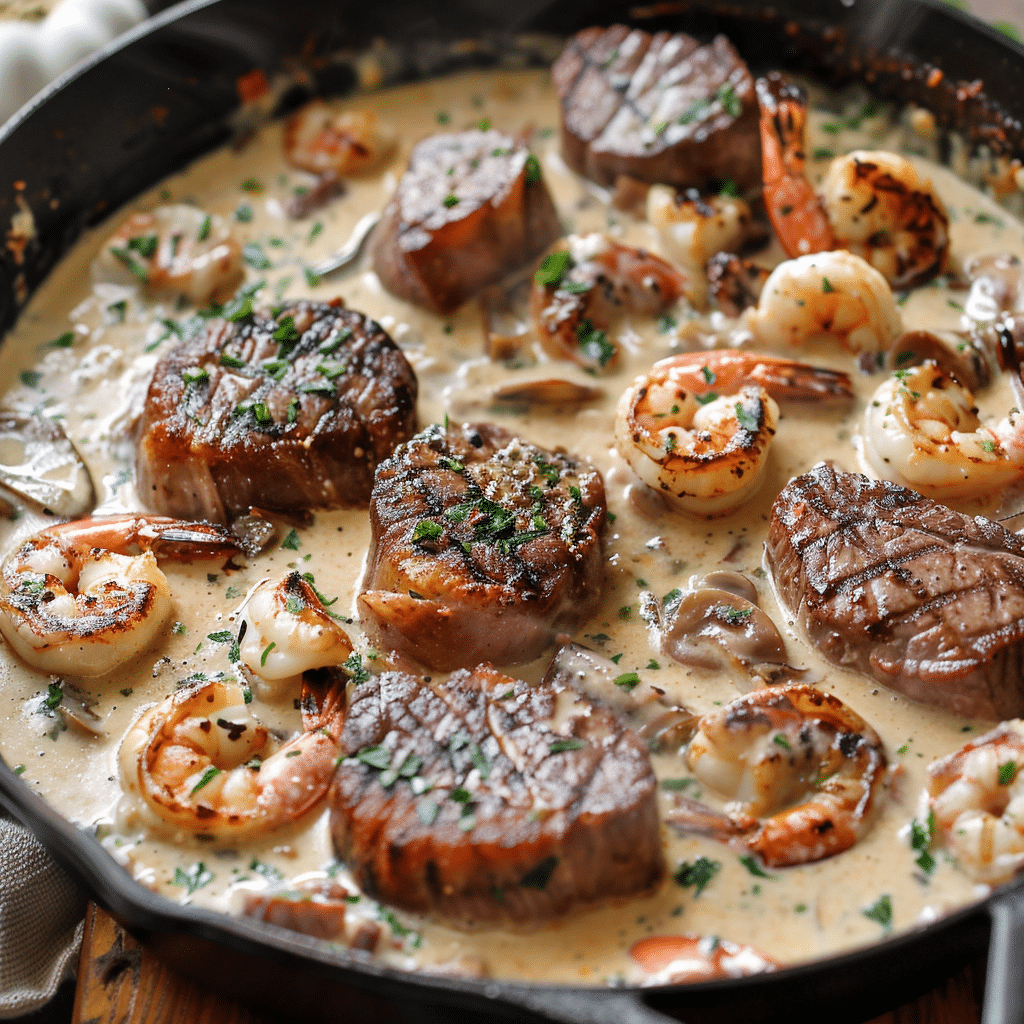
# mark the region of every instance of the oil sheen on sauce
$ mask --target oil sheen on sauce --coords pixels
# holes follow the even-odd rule
[[[351,916],[384,922],[380,955],[402,967],[474,963],[492,976],[593,984],[641,980],[627,952],[634,941],[651,934],[703,933],[751,945],[786,965],[855,947],[930,920],[978,896],[979,889],[943,855],[929,878],[917,866],[907,835],[929,763],[989,726],[925,707],[820,660],[776,604],[761,565],[770,504],[787,481],[825,457],[845,469],[859,469],[855,437],[866,398],[883,378],[858,373],[848,352],[821,343],[793,356],[851,371],[859,395],[853,410],[785,406],[765,484],[735,515],[710,520],[657,508],[643,494],[614,448],[612,429],[616,401],[631,378],[665,355],[698,347],[711,321],[681,308],[658,322],[633,317],[623,329],[624,358],[616,373],[594,379],[573,365],[531,355],[525,366],[492,362],[484,355],[480,307],[472,300],[444,321],[390,296],[364,264],[339,279],[310,282],[305,271],[338,247],[360,215],[387,203],[413,143],[435,131],[489,123],[511,135],[527,131],[568,231],[598,231],[659,251],[655,229],[611,208],[603,192],[573,176],[558,156],[557,101],[545,71],[464,74],[375,93],[350,104],[371,107],[398,133],[399,149],[380,171],[349,181],[346,195],[302,221],[288,221],[281,204],[306,178],[283,161],[280,124],[269,124],[241,149],[214,152],[138,199],[135,210],[167,202],[193,202],[228,219],[250,253],[247,282],[266,281],[257,304],[270,305],[282,297],[335,297],[382,323],[406,353],[420,379],[419,425],[444,420],[496,420],[541,446],[566,446],[602,470],[614,518],[606,543],[606,593],[601,610],[578,633],[607,655],[700,714],[739,694],[731,677],[674,663],[654,649],[638,612],[641,591],[662,595],[720,567],[746,573],[757,583],[762,605],[784,631],[792,662],[867,719],[881,735],[898,775],[876,825],[850,852],[807,866],[753,874],[736,853],[711,839],[664,834],[669,875],[655,896],[599,908],[523,934],[497,929],[466,933],[379,907],[365,896],[352,903]],[[0,653],[0,752],[30,786],[81,827],[92,831],[136,879],[170,899],[236,912],[242,891],[329,873],[348,879],[331,850],[325,810],[234,851],[213,850],[185,837],[175,843],[153,835],[118,786],[117,745],[142,706],[162,698],[193,673],[228,672],[227,647],[207,637],[237,627],[238,609],[248,590],[261,578],[278,579],[290,565],[314,574],[317,588],[352,617],[370,531],[365,510],[318,513],[314,528],[281,532],[281,541],[236,572],[166,565],[176,603],[173,628],[158,647],[100,680],[66,680],[93,704],[99,735],[87,735],[45,712],[50,678],[22,667],[5,647]],[[3,346],[3,406],[58,416],[89,464],[100,493],[101,512],[142,508],[131,484],[132,425],[153,364],[175,341],[172,323],[193,311],[144,302],[132,289],[93,285],[89,269],[103,241],[130,211],[122,211],[79,243],[38,292]],[[1024,227],[986,197],[936,164],[926,168],[951,213],[952,261],[974,252],[1024,253]],[[517,407],[494,402],[494,385],[552,375],[600,387],[604,397],[580,408]],[[963,295],[939,281],[907,296],[901,310],[908,328],[959,328]],[[257,689],[252,711],[272,728],[296,729],[295,694]],[[832,149],[886,148],[883,118],[826,137]],[[700,892],[673,879],[678,867],[702,857],[721,866]],[[3,552],[45,524],[26,513],[0,525]],[[1016,494],[963,509],[993,516],[1019,511]],[[978,400],[998,418],[1011,403],[1009,392],[995,387]],[[667,756],[654,757],[662,777],[686,776],[685,765]],[[356,623],[347,629],[366,661],[373,656]],[[526,679],[539,678],[544,665],[511,669]],[[887,897],[892,922],[872,911]],[[758,262],[777,262],[782,253],[767,249]],[[71,346],[51,343],[72,330]]]

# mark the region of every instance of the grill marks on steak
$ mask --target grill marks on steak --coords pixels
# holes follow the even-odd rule
[[[158,363],[147,393],[136,462],[139,496],[151,507],[170,516],[226,522],[253,507],[280,511],[362,505],[368,502],[376,465],[415,432],[416,376],[404,356],[379,325],[336,301],[329,303],[301,301],[278,310],[274,316],[241,308],[232,318],[210,320],[200,334],[179,344]]]
[[[389,292],[441,315],[449,314],[474,294],[540,254],[561,232],[558,215],[536,159],[523,144],[498,131],[473,130],[432,136],[419,143],[411,153],[409,166],[370,241],[373,268]]]
[[[568,687],[556,684],[531,687],[484,665],[454,674],[444,683],[393,671],[371,679],[354,689],[341,741],[344,753],[329,795],[332,837],[339,857],[348,864],[360,888],[374,898],[410,911],[435,914],[462,927],[500,922],[535,923],[596,902],[648,893],[664,876],[655,778],[644,743],[609,711]]]
[[[563,452],[542,449],[492,424],[466,424],[459,427],[433,425],[402,446],[377,471],[370,506],[372,537],[360,606],[382,646],[436,669],[467,668],[485,660],[503,664],[521,663],[540,655],[558,630],[575,628],[594,610],[600,598],[603,579],[602,538],[607,509],[601,474]]]
[[[567,161],[576,171],[608,187],[621,175],[647,182],[698,188],[730,178],[743,187],[758,183],[761,175],[758,112],[753,79],[742,59],[723,35],[704,46],[685,34],[661,32],[654,35],[615,24],[607,29],[592,27],[573,36],[551,71],[562,105],[562,138]]]
[[[767,543],[767,559],[779,594],[826,657],[835,662],[858,669],[908,696],[962,715],[1004,719],[1024,714],[1024,540],[990,520],[963,515],[902,486],[820,465],[783,488],[773,508]]]

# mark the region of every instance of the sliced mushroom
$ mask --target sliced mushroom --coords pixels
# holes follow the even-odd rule
[[[482,290],[478,299],[483,329],[485,353],[492,361],[523,365],[534,361],[533,345],[534,337],[529,318],[529,299],[532,286],[533,270],[532,266],[517,272],[508,280]]]
[[[65,681],[62,685],[63,695],[56,710],[63,718],[66,723],[89,737],[102,737],[108,735],[102,726],[103,720],[94,710],[95,702]]]
[[[927,360],[934,362],[946,373],[967,389],[974,391],[989,384],[998,368],[995,361],[995,350],[987,331],[966,333],[949,331],[934,332],[923,330],[912,330],[901,335],[887,354],[887,369],[898,370],[921,364]]]
[[[756,586],[741,573],[718,571],[692,583],[690,588],[661,608],[653,627],[659,631],[662,652],[683,664],[712,669],[728,668],[744,676],[770,683],[790,679],[801,671],[788,665],[785,642],[773,619],[758,605]]]
[[[558,378],[545,378],[545,379],[521,381],[496,387],[492,391],[492,397],[499,401],[549,405],[580,405],[597,400],[605,393],[599,388]]]
[[[57,422],[44,416],[0,411],[0,488],[21,499],[61,517],[76,518],[87,514],[96,504],[95,488],[88,468],[75,447]]]
[[[989,321],[997,319],[1003,313],[1024,312],[1024,267],[1017,256],[1006,254],[987,254],[970,257],[964,264],[964,273],[971,286],[964,308],[966,315],[976,321]]]
[[[622,716],[641,738],[645,739],[653,751],[679,750],[696,730],[697,716],[687,709],[671,704],[662,690],[638,679],[634,673],[623,673],[616,663],[581,645],[567,642],[556,652],[545,673],[544,682],[549,684],[559,682],[599,701]]]

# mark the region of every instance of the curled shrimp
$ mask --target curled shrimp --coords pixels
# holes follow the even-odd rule
[[[617,449],[640,479],[682,510],[710,515],[726,514],[744,502],[760,485],[767,463],[768,448],[777,427],[779,413],[775,397],[794,400],[849,399],[852,395],[848,377],[840,373],[776,357],[730,350],[678,354],[655,363],[649,372],[636,377],[618,403],[615,430]]]
[[[858,256],[839,250],[807,255],[780,263],[763,284],[757,306],[747,312],[747,323],[756,340],[769,347],[795,346],[825,335],[835,337],[849,352],[885,352],[903,332],[902,319],[893,293],[882,275]]]
[[[534,278],[531,296],[531,313],[537,334],[544,348],[553,356],[569,359],[590,370],[601,370],[616,364],[619,352],[618,344],[608,338],[608,331],[618,314],[627,309],[650,316],[663,311],[683,296],[688,283],[687,277],[668,262],[645,250],[617,243],[600,233],[564,238],[548,253]]]
[[[734,252],[742,246],[751,230],[753,219],[749,204],[741,197],[724,195],[701,197],[695,188],[682,192],[665,185],[653,185],[648,192],[646,202],[646,219],[657,228],[667,251],[674,258],[698,269],[703,268],[710,258],[720,251]]]
[[[261,834],[300,819],[325,796],[335,770],[345,706],[345,675],[338,673],[304,676],[301,700],[302,731],[274,752],[269,731],[249,715],[239,683],[225,679],[192,682],[142,713],[125,736],[118,753],[121,778],[128,792],[138,795],[160,824],[214,840],[234,842]]]
[[[228,557],[238,551],[237,542],[222,527],[146,515],[119,515],[78,520],[51,527],[29,538],[7,558],[2,569],[3,593],[0,597],[0,630],[14,651],[31,667],[41,671],[86,676],[102,676],[152,645],[172,612],[172,601],[168,581],[156,563],[161,557],[184,561]]]
[[[887,778],[886,759],[880,737],[865,720],[833,696],[806,685],[757,690],[702,718],[687,751],[689,768],[707,786],[738,802],[741,808],[726,816],[682,797],[667,819],[682,830],[708,832],[721,840],[734,842],[759,856],[768,866],[781,867],[816,861],[848,850],[866,833],[880,807]]]
[[[883,275],[892,288],[905,288],[925,283],[942,271],[949,248],[948,214],[929,180],[923,179],[909,161],[897,154],[881,151],[857,151],[835,158],[830,164],[818,196],[805,173],[806,93],[775,72],[756,81],[760,112],[765,207],[782,246],[791,258],[841,248],[860,256]]]
[[[971,876],[978,881],[993,884],[1008,880],[1024,866],[1024,770],[1024,721],[1017,719],[1001,723],[989,732],[970,741],[960,749],[929,765],[927,792],[929,809],[934,816],[933,826],[939,837]]]
[[[271,683],[292,680],[309,670],[343,663],[354,651],[346,632],[328,614],[314,586],[297,571],[292,571],[275,584],[265,579],[255,587],[246,603],[243,615],[245,630],[239,645],[240,660],[256,676]]]
[[[651,936],[634,943],[629,952],[631,957],[645,973],[644,985],[654,985],[694,983],[718,979],[739,977],[777,970],[776,962],[752,947],[709,935],[684,934]]]
[[[881,384],[867,404],[861,434],[861,454],[866,467],[879,476],[940,500],[990,493],[1020,479],[1024,471],[1024,419],[1015,410],[993,427],[981,423],[972,392],[929,360],[915,367],[896,371]]]
[[[394,133],[381,123],[374,112],[366,109],[334,111],[324,100],[314,99],[288,118],[284,125],[283,143],[285,158],[294,166],[315,174],[331,173],[340,177],[347,177],[369,169],[386,157],[393,149],[395,140]]]
[[[150,212],[132,214],[104,245],[94,267],[94,278],[117,284],[141,286],[152,295],[184,298],[196,305],[203,305],[215,298],[224,298],[233,292],[244,276],[242,248],[223,219],[185,203],[158,207]]]

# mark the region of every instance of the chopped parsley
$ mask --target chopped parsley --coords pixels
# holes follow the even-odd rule
[[[63,698],[63,690],[60,684],[50,682],[48,685],[48,691],[42,705],[45,711],[49,713],[55,710],[60,704]]]
[[[560,250],[548,254],[544,259],[539,269],[535,272],[534,281],[542,285],[559,285],[564,275],[573,265],[571,254],[568,250]]]
[[[884,894],[869,908],[862,910],[863,916],[880,924],[887,930],[892,928],[892,903],[890,894]]]
[[[1017,766],[1015,761],[1011,760],[999,765],[998,772],[998,783],[1002,786],[1007,786],[1011,784],[1016,776]]]
[[[301,546],[301,541],[297,529],[292,528],[281,543],[281,548],[288,550],[299,550]]]
[[[539,162],[532,153],[527,158],[525,164],[525,182],[528,187],[536,185],[541,180],[541,170]]]
[[[262,248],[258,243],[251,242],[244,245],[243,250],[243,260],[251,267],[256,270],[267,270],[272,268],[273,264],[266,255]]]
[[[208,884],[214,879],[213,873],[207,870],[203,862],[197,862],[186,870],[176,866],[174,877],[170,884],[184,888],[189,895]]]
[[[749,431],[754,431],[758,429],[758,421],[756,416],[743,407],[738,401],[735,405],[735,409],[737,421],[742,428]]]
[[[342,665],[343,670],[348,674],[352,681],[357,686],[365,682],[369,679],[370,675],[366,668],[363,666],[362,657],[358,652],[353,652]]]
[[[208,785],[217,775],[221,774],[221,769],[214,766],[209,766],[203,772],[199,779],[190,791],[190,795],[194,795],[198,791]]]
[[[386,771],[390,766],[391,754],[386,748],[375,744],[374,746],[363,748],[356,753],[356,758],[362,763],[370,767],[380,771]]]
[[[634,672],[628,672],[618,675],[614,680],[614,684],[628,691],[630,691],[636,687],[640,680],[638,673]]]
[[[759,861],[752,854],[739,857],[740,862],[752,876],[769,879],[776,877],[765,871]]]
[[[442,525],[431,520],[420,520],[414,527],[412,538],[413,542],[420,542],[426,540],[435,540],[441,537],[444,531]]]
[[[584,355],[598,363],[603,369],[616,353],[616,346],[608,340],[606,332],[600,329],[596,329],[588,319],[581,319],[576,328],[576,340]]]
[[[150,258],[155,254],[158,244],[158,240],[157,235],[151,234],[130,239],[127,243],[127,247],[137,252],[144,258]]]
[[[685,888],[693,887],[695,891],[694,895],[699,896],[722,867],[721,862],[712,860],[703,856],[699,856],[694,863],[685,862],[681,863],[673,876],[676,883]]]
[[[573,751],[581,749],[586,745],[585,741],[575,738],[555,739],[550,744],[550,753],[559,753]]]
[[[911,821],[910,840],[911,847],[918,855],[914,860],[925,874],[930,874],[936,866],[936,862],[929,849],[934,838],[935,819],[933,810],[929,810],[928,815],[923,824],[915,818]]]

